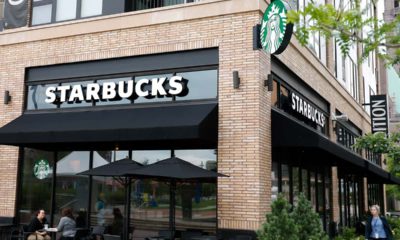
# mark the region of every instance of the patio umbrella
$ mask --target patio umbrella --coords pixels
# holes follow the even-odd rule
[[[126,158],[121,160],[115,161],[108,164],[97,167],[77,174],[78,175],[100,176],[109,177],[119,177],[122,184],[124,185],[126,196],[125,218],[123,234],[123,239],[128,239],[129,234],[130,208],[130,194],[131,187],[130,189],[131,176],[128,174],[142,167],[143,165],[139,163],[128,158]],[[125,181],[121,180],[122,177]]]
[[[169,217],[170,239],[173,239],[175,232],[175,199],[176,183],[179,182],[195,181],[208,182],[214,182],[219,177],[228,177],[228,176],[213,171],[207,170],[192,164],[186,161],[176,157],[172,157],[160,161],[153,164],[144,166],[140,168],[133,170],[130,174],[130,176],[140,178],[154,178],[160,180],[165,180],[170,182],[170,202]]]

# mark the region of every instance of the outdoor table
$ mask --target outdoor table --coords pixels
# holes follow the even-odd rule
[[[57,228],[49,228],[45,229],[41,229],[40,231],[44,231],[48,233],[50,236],[52,240],[55,240],[56,238]]]
[[[217,240],[217,237],[212,235],[203,235],[201,236],[195,236],[191,237],[191,240]]]
[[[0,238],[3,239],[7,239],[7,238],[10,233],[11,227],[15,226],[14,225],[10,223],[1,223],[0,226]]]

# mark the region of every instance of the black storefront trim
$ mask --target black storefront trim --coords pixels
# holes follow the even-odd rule
[[[47,150],[71,150],[84,149],[89,150],[93,148],[100,149],[114,149],[117,144],[120,149],[127,148],[153,149],[156,147],[160,149],[169,148],[189,148],[194,146],[202,148],[215,147],[217,143],[217,122],[218,112],[216,103],[206,103],[208,104],[185,105],[175,105],[141,108],[134,108],[103,110],[60,112],[54,113],[25,113],[0,129],[0,144],[35,148]]]
[[[318,162],[313,163],[316,164],[335,166],[342,166],[342,171],[363,176],[368,177],[368,182],[374,182],[394,184],[400,184],[400,179],[396,178],[381,168],[342,146],[331,141],[326,137],[303,123],[299,122],[289,115],[278,109],[273,108],[271,116],[272,120],[272,146],[279,149],[283,148],[300,149],[303,151],[307,150],[317,152],[324,152],[326,157]]]
[[[209,49],[194,50],[188,51],[167,53],[141,56],[119,58],[64,64],[53,65],[28,68],[26,71],[26,81],[30,82],[65,79],[93,77],[98,76],[139,72],[153,71],[156,69],[177,69],[217,65],[219,64],[218,49],[216,48],[211,48]]]

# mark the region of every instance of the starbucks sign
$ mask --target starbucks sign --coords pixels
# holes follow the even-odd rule
[[[293,30],[293,24],[287,24],[287,12],[290,6],[285,2],[281,0],[272,0],[272,1],[266,10],[264,14],[261,26],[260,38],[262,47],[267,53],[275,54],[279,54],[283,52],[289,43]]]
[[[48,176],[50,171],[50,167],[48,161],[44,159],[42,159],[37,161],[36,160],[34,167],[33,172],[36,178],[40,179],[40,180],[44,179]]]

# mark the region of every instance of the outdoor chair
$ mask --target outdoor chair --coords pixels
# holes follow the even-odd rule
[[[238,235],[234,237],[234,240],[252,240],[252,237],[248,235]]]
[[[74,240],[88,240],[89,238],[89,233],[90,233],[89,229],[77,229],[76,233],[74,237]]]
[[[119,235],[115,235],[105,234],[103,236],[104,240],[121,240],[121,237]]]
[[[100,236],[102,240],[106,229],[104,226],[93,226],[91,232],[91,237],[90,235],[91,239],[96,239],[96,236]]]
[[[191,237],[200,236],[202,235],[202,232],[200,231],[185,231],[181,232],[181,239],[184,240],[190,240],[193,238]]]
[[[15,227],[11,230],[10,235],[10,240],[26,240],[28,237],[32,232],[28,232],[28,225],[20,225],[22,226]]]

